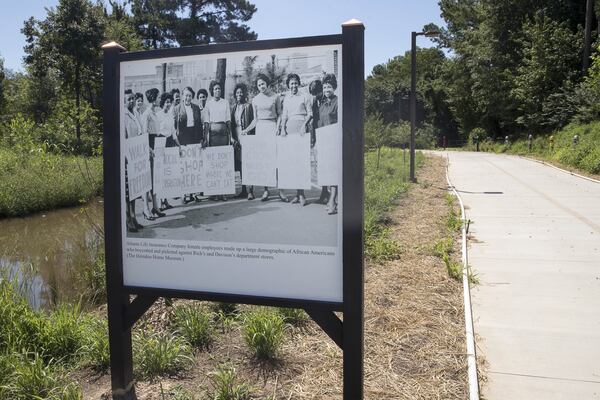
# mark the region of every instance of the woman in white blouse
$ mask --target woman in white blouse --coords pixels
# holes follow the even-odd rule
[[[222,98],[222,90],[221,83],[215,81],[210,82],[209,91],[212,97],[207,102],[204,110],[205,122],[205,129],[208,147],[230,145],[231,143],[230,119],[231,113],[229,102]]]
[[[295,72],[288,75],[286,82],[289,90],[283,101],[283,106],[281,126],[283,130],[282,135],[304,135],[310,132],[311,122],[313,118],[313,103],[312,96],[299,92],[300,82],[300,78]],[[299,203],[303,206],[307,203],[303,189],[297,189],[297,193],[291,203]],[[311,167],[307,164],[306,169]]]

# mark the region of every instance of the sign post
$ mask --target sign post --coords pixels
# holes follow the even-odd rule
[[[364,315],[363,230],[364,184],[364,25],[353,19],[341,25],[343,34],[165,49],[129,53],[115,42],[104,45],[104,154],[105,236],[111,380],[113,400],[135,400],[132,353],[132,327],[158,297],[165,297],[297,308],[303,309],[343,351],[344,400],[363,400]],[[233,164],[242,165],[242,183],[251,181],[255,190],[284,189],[308,198],[308,208],[304,203],[278,206],[280,200],[210,203],[210,213],[201,205],[178,204],[150,224],[143,224],[140,232],[128,228],[143,204],[155,198],[185,199],[201,192],[219,199],[235,193]],[[278,159],[273,153],[283,140],[270,112],[282,112],[276,118],[297,114],[300,103],[300,112],[311,113],[314,130],[324,135],[319,154],[319,135],[310,155],[290,167],[288,158]],[[200,148],[204,128],[219,134],[225,123],[205,119],[207,115],[224,115],[216,105],[220,100],[230,107],[254,106],[255,138],[240,136],[242,162],[230,146]],[[136,132],[130,98],[135,92],[146,93],[149,110],[135,114],[141,119],[152,113],[159,126],[186,141],[178,151],[155,131]],[[192,91],[208,89],[220,84],[224,98],[212,98],[202,107],[213,108],[213,113],[200,113],[197,103],[190,103]],[[166,100],[171,89],[182,91],[182,103],[169,108],[152,101],[159,86]],[[265,238],[261,230],[235,229],[237,223],[247,228],[249,223],[260,226],[266,221],[288,223]],[[321,209],[311,198],[324,185],[329,185],[330,205]],[[288,80],[273,82],[260,72],[276,66],[275,59]],[[296,133],[292,120],[285,131],[291,143],[307,141],[307,131]],[[149,140],[150,149],[158,142],[159,151],[150,151],[152,179],[143,156],[147,136]],[[226,127],[249,123],[234,107]],[[276,171],[288,171],[286,179],[293,188],[278,187]],[[248,60],[254,60],[256,71],[245,78],[238,66],[248,67]],[[323,93],[309,93],[308,82],[322,81]],[[126,142],[135,145],[134,163],[127,163]],[[236,94],[238,87],[252,94],[246,105]],[[322,159],[319,179],[313,162]],[[272,162],[254,159],[263,152]],[[214,72],[216,66],[227,71],[224,77]],[[270,101],[279,106],[270,109],[263,106]],[[151,125],[143,120],[137,126],[146,128]],[[343,312],[343,323],[334,312]],[[288,84],[296,79],[298,86]],[[260,149],[254,143],[265,143]],[[136,187],[130,187],[134,176]]]

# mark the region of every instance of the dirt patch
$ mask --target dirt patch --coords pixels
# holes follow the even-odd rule
[[[448,213],[446,201],[445,159],[429,156],[419,171],[417,183],[399,203],[391,215],[393,234],[401,245],[402,253],[400,259],[380,265],[367,264],[365,272],[365,399],[468,399],[467,373],[462,288],[460,283],[448,277],[443,261],[433,255],[433,244],[446,235],[444,221]],[[182,376],[162,379],[155,382],[139,382],[136,386],[139,400],[162,400],[161,391],[166,392],[178,385],[188,388],[202,399],[210,386],[209,373],[215,370],[220,363],[229,362],[235,366],[239,380],[251,385],[257,399],[272,395],[274,399],[342,399],[342,352],[314,323],[308,322],[302,327],[289,329],[286,341],[277,361],[269,363],[259,363],[253,358],[242,339],[240,323],[234,324],[229,331],[223,327],[211,349],[196,354],[196,365]],[[110,382],[108,377],[82,371],[77,378],[83,385],[86,399],[108,398]],[[161,300],[146,319],[156,326],[167,324],[164,304]],[[251,307],[240,306],[242,314]]]

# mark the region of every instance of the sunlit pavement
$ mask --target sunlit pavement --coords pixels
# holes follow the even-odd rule
[[[600,399],[600,184],[584,180],[540,164],[517,157],[484,153],[448,152],[450,178],[464,200],[467,218],[471,220],[469,262],[481,282],[471,290],[478,351],[488,362],[488,382],[483,388],[483,396],[488,400],[523,399]]]
[[[320,188],[306,191],[307,202],[305,206],[279,201],[276,189],[271,190],[269,200],[263,202],[260,198],[263,193],[263,188],[255,188],[256,199],[250,201],[245,198],[222,201],[213,201],[206,198],[201,201],[183,205],[180,200],[169,200],[175,207],[165,212],[167,216],[151,221],[144,220],[141,212],[142,208],[141,199],[136,202],[137,219],[145,227],[136,233],[128,233],[128,237],[164,239],[279,244],[290,244],[324,246],[337,246],[337,228],[338,214],[328,215],[325,205],[316,203],[320,194]],[[295,190],[285,190],[290,201],[295,195]]]

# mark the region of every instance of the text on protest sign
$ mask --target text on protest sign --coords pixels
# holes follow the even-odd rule
[[[126,164],[128,180],[128,189],[129,199],[133,200],[151,190],[152,186],[152,180],[149,156],[149,144],[147,135],[139,135],[126,140]]]

